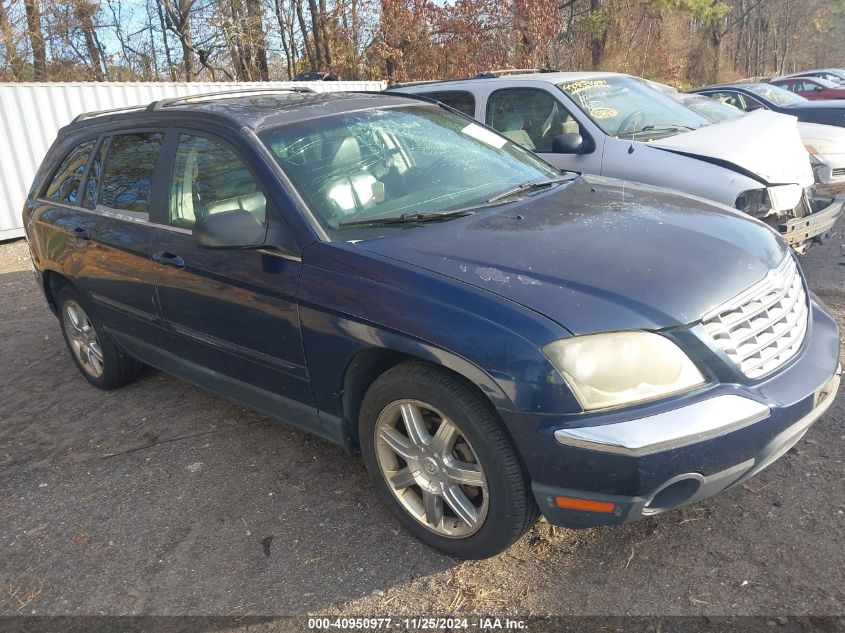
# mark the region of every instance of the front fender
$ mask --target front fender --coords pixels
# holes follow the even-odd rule
[[[457,373],[476,385],[498,409],[542,412],[580,410],[572,394],[554,378],[555,370],[539,349],[544,342],[569,335],[560,325],[498,296],[460,282],[367,252],[348,244],[317,243],[306,249],[297,293],[307,366],[317,408],[328,415],[343,416],[343,391],[346,368],[363,350],[380,349],[436,363]]]

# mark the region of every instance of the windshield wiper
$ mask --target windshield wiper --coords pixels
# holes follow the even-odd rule
[[[342,221],[337,225],[341,227],[358,226],[393,225],[425,222],[442,221],[474,214],[477,210],[489,205],[481,205],[474,207],[470,207],[443,212],[433,212],[425,213],[419,212],[405,213],[394,216],[384,216]]]
[[[670,125],[662,126],[648,125],[634,130],[629,133],[627,132],[620,134],[620,136],[629,134],[634,135],[647,132],[678,132],[683,130],[686,131],[693,131],[697,128],[683,125]]]
[[[560,183],[572,180],[572,178],[557,178],[541,181],[531,181],[525,182],[511,189],[495,195],[488,199],[488,203],[496,202],[518,195],[527,193],[531,191],[550,187]]]

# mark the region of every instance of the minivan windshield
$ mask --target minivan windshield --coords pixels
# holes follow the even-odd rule
[[[607,76],[589,79],[564,82],[558,85],[606,134],[613,136],[622,136],[642,139],[669,136],[711,124],[709,120],[679,103],[671,97],[633,78],[624,76]]]
[[[799,105],[808,101],[807,99],[778,86],[767,84],[755,83],[757,84],[749,84],[741,86],[750,92],[768,101],[777,106],[784,107]]]
[[[410,224],[460,217],[485,207],[504,203],[505,199],[531,192],[539,193],[566,180],[561,172],[499,134],[466,118],[451,113],[435,105],[420,104],[377,108],[321,117],[272,128],[259,134],[329,237],[338,240],[353,239],[368,224],[400,225],[404,221]]]

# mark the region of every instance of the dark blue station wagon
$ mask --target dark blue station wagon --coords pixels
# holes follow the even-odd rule
[[[441,105],[398,96],[275,91],[170,99],[130,111],[86,114],[62,129],[35,179],[23,213],[35,270],[79,370],[94,385],[107,390],[129,382],[148,364],[361,453],[377,490],[405,527],[428,544],[458,558],[494,556],[519,538],[541,512],[555,525],[582,527],[623,523],[703,499],[746,480],[784,454],[832,403],[839,383],[839,337],[834,320],[807,287],[799,265],[781,238],[764,224],[717,204],[642,185],[560,172],[495,132]]]

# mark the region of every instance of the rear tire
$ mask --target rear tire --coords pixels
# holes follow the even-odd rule
[[[516,453],[499,420],[486,402],[455,376],[433,365],[411,360],[387,371],[374,382],[365,395],[359,417],[359,438],[364,461],[375,486],[388,506],[404,526],[421,541],[453,557],[465,559],[479,559],[494,556],[514,543],[533,525],[539,514],[527,477]]]
[[[107,334],[96,313],[87,301],[71,285],[64,285],[57,294],[56,299],[62,332],[71,356],[83,376],[93,385],[101,389],[108,390],[122,386],[136,379],[143,370],[144,365],[118,348]]]

